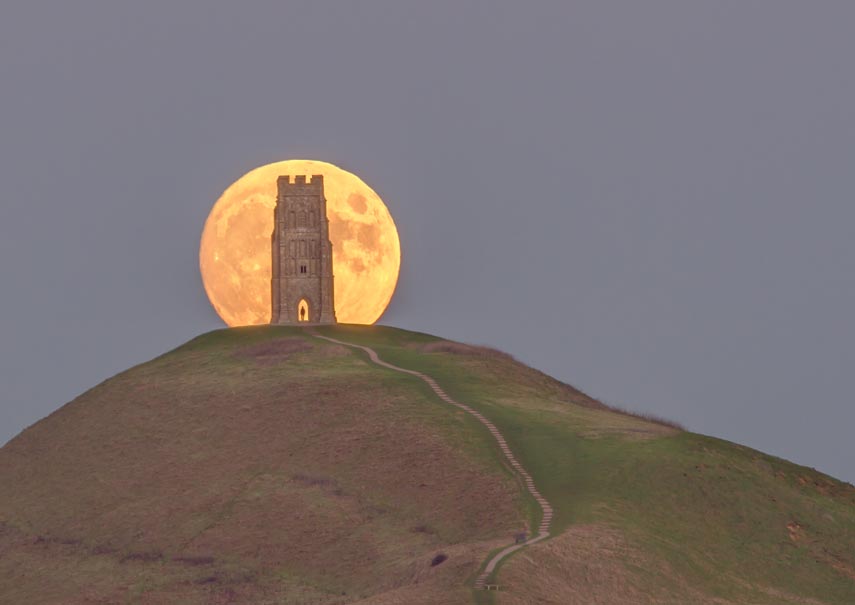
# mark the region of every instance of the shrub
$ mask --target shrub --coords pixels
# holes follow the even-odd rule
[[[448,559],[447,555],[443,553],[439,553],[432,559],[431,563],[431,567],[434,567],[442,563]]]

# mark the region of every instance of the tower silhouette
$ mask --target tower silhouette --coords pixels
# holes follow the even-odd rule
[[[271,324],[290,324],[311,323],[336,324],[334,301],[334,281],[332,267],[332,247],[329,237],[329,222],[327,218],[322,175],[312,175],[308,183],[305,175],[296,175],[293,184],[287,174],[277,178],[278,193],[274,216],[274,227],[272,239]]]

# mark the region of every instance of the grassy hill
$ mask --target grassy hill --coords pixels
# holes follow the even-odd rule
[[[431,374],[451,396],[479,410],[496,424],[555,511],[553,538],[518,552],[498,568],[498,593],[472,592],[471,583],[489,554],[538,521],[538,509],[508,469],[493,438],[473,418],[439,400],[422,380],[372,365],[364,353],[318,339],[298,328],[264,327],[215,331],[106,381],[28,429],[0,449],[0,603],[301,603],[382,605],[493,602],[503,605],[546,603],[768,603],[855,604],[855,488],[817,472],[740,446],[617,412],[502,353],[390,328],[338,326],[319,329],[321,333],[374,348],[385,361]]]

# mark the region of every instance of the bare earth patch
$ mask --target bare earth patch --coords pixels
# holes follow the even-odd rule
[[[314,348],[310,343],[301,338],[280,338],[270,340],[240,348],[235,353],[237,357],[253,360],[262,365],[272,365],[284,361],[294,354],[309,351]]]

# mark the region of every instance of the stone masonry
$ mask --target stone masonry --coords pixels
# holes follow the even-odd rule
[[[297,175],[292,183],[289,175],[278,177],[278,193],[274,216],[274,229],[272,235],[272,278],[271,282],[272,304],[271,324],[336,324],[334,301],[334,281],[332,267],[332,245],[329,239],[329,222],[327,218],[322,175],[312,175],[308,182],[306,175]]]

